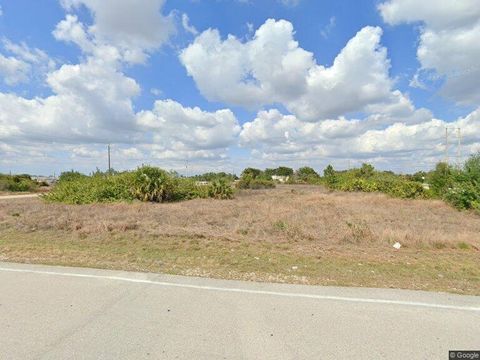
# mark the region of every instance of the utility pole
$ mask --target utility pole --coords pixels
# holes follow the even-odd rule
[[[109,143],[108,146],[108,173],[111,173],[111,148]]]
[[[460,170],[461,167],[462,161],[461,155],[462,157],[461,146],[461,129],[459,126],[457,129],[457,138],[458,142],[457,147],[457,166]]]
[[[445,127],[445,162],[448,166],[449,161],[448,152],[449,145],[448,142],[448,127]]]

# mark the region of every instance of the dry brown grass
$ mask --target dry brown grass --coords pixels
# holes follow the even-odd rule
[[[118,204],[71,206],[45,203],[36,199],[5,201],[0,202],[0,252],[4,260],[67,264],[203,275],[233,278],[360,286],[389,286],[450,291],[480,294],[480,216],[473,213],[459,212],[440,201],[395,199],[379,194],[329,192],[318,186],[281,186],[273,190],[240,192],[234,200],[221,201],[205,199],[169,204]],[[403,245],[399,252],[393,249],[392,244],[398,241]]]

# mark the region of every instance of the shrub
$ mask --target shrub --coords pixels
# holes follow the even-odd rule
[[[473,184],[469,182],[461,182],[456,184],[451,188],[447,190],[443,198],[449,203],[458,209],[473,209],[480,210],[480,187]]]
[[[462,169],[455,169],[444,162],[437,164],[435,170],[426,175],[430,185],[435,196],[443,199],[450,204],[458,209],[480,209],[480,152],[471,156],[465,163]]]
[[[55,202],[60,202],[68,204],[82,204],[99,203],[121,201],[130,201],[134,199],[131,189],[131,173],[123,173],[116,175],[109,175],[99,174],[91,176],[71,177],[65,178],[57,183],[53,190],[43,196],[44,200]]]
[[[211,197],[220,199],[233,197],[233,191],[229,182],[224,179],[215,180],[210,186],[197,185],[194,179],[176,178],[170,173],[155,167],[145,166],[131,172],[115,173],[103,173],[98,171],[89,176],[71,172],[67,176],[63,176],[51,192],[43,196],[45,200],[70,204],[82,204],[139,200],[143,201],[160,202],[186,200],[196,198],[204,198]]]
[[[480,185],[480,153],[478,153],[473,155],[465,162],[464,166],[464,170],[465,174],[471,182],[476,183],[474,184]]]
[[[174,180],[170,174],[163,170],[155,167],[145,166],[136,170],[133,174],[133,181],[132,192],[136,199],[143,201],[161,202],[174,200],[175,196],[176,185]]]
[[[231,174],[223,172],[219,172],[217,173],[213,172],[209,172],[200,175],[196,175],[191,177],[191,179],[198,181],[214,181],[214,180],[222,178],[229,181],[232,181],[238,178],[235,174]]]
[[[72,170],[71,171],[63,172],[60,175],[58,179],[59,182],[70,181],[80,179],[87,177],[87,176],[79,172]]]
[[[208,187],[208,193],[209,197],[215,198],[218,199],[229,199],[233,198],[233,190],[231,184],[224,179],[217,179],[212,182]]]
[[[207,198],[209,195],[208,190],[208,186],[202,185],[197,185],[195,180],[187,178],[179,178],[176,183],[177,187],[175,196],[175,200],[190,200],[196,198]]]
[[[31,179],[30,175],[4,175],[0,174],[0,191],[24,192],[30,191],[34,191],[38,188],[39,184],[35,181]]]
[[[374,170],[373,166],[363,163],[362,168],[345,171],[336,172],[330,165],[324,170],[324,175],[325,182],[329,188],[343,191],[374,192],[383,192],[393,197],[406,198],[412,198],[427,197],[426,192],[421,183],[409,180],[405,177],[389,172],[379,172]]]
[[[339,189],[343,191],[348,191],[353,192],[351,191],[368,192],[374,192],[379,190],[379,189],[376,183],[374,182],[359,178],[355,178],[348,181],[344,182],[340,185]]]
[[[274,188],[276,183],[272,182],[274,181],[257,178],[253,178],[248,172],[247,174],[243,175],[242,176],[236,186],[240,189],[254,189],[252,190],[263,189]]]
[[[424,171],[419,171],[410,176],[411,180],[414,181],[422,183],[424,182],[427,176],[427,173]]]
[[[425,197],[425,191],[421,183],[416,182],[407,180],[404,180],[400,178],[393,178],[389,179],[384,179],[377,182],[378,191],[380,191],[390,195],[394,197],[405,198],[414,198]]]
[[[434,171],[430,173],[427,177],[432,190],[437,196],[442,197],[447,189],[453,185],[453,170],[448,164],[444,163],[438,163]]]
[[[24,180],[14,181],[10,181],[7,185],[6,189],[7,191],[18,192],[25,192],[33,190],[36,188],[31,181],[26,180],[22,179]]]

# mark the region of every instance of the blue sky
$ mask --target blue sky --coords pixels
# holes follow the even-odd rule
[[[416,3],[410,0],[361,1],[265,0],[190,0],[106,0],[0,0],[0,172],[56,173],[73,168],[86,172],[106,167],[105,146],[112,142],[115,169],[130,169],[145,162],[182,172],[238,171],[247,166],[312,166],[320,171],[328,162],[339,168],[370,162],[380,168],[408,172],[430,168],[445,157],[444,133],[448,126],[451,144],[457,141],[457,128],[461,128],[463,157],[480,149],[479,130],[480,72],[476,64],[480,51],[475,39],[480,27],[480,6],[473,0]],[[453,162],[457,150],[452,144],[449,156]]]

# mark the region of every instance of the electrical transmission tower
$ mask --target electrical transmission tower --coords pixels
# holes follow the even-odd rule
[[[449,135],[448,132],[449,128],[447,127],[445,127],[445,162],[448,166],[449,161],[448,150],[449,150],[448,135]]]
[[[111,147],[109,143],[108,146],[108,173],[111,173]]]
[[[456,153],[457,159],[456,157],[457,167],[460,169],[462,165],[462,155],[461,148],[462,144],[461,143],[462,139],[461,134],[461,128],[459,127],[455,130],[457,130],[457,155]]]
[[[461,149],[462,143],[461,128],[459,127],[455,128],[451,128],[445,127],[445,163],[449,165],[449,130],[456,130],[457,145],[456,152],[456,157],[455,162],[457,167],[460,168],[462,164],[462,153]]]

